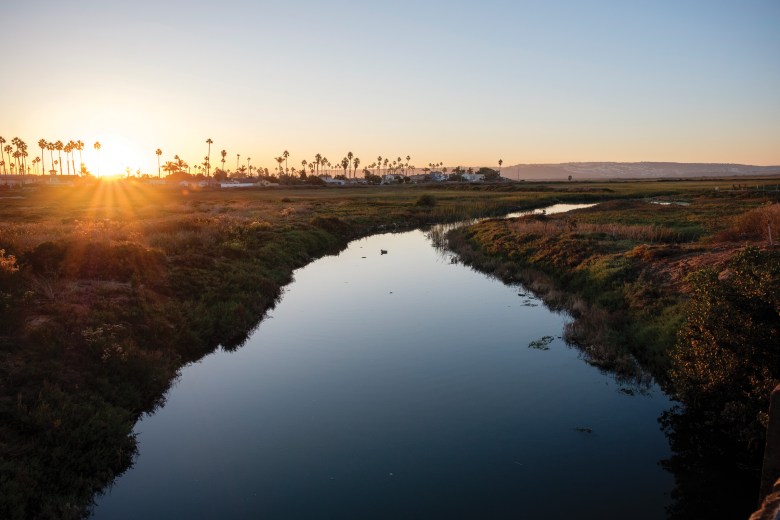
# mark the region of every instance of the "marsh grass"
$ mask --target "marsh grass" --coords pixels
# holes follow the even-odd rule
[[[0,518],[79,518],[87,511],[93,497],[129,465],[137,449],[132,427],[137,418],[159,406],[180,368],[221,346],[227,350],[238,348],[291,280],[293,270],[322,255],[338,252],[350,240],[370,233],[498,215],[564,201],[602,201],[616,198],[712,192],[714,183],[585,183],[577,187],[532,182],[522,186],[419,187],[255,190],[239,194],[216,191],[188,192],[127,182],[82,185],[72,189],[26,188],[0,205],[0,247],[5,268],[0,281]],[[592,285],[583,274],[566,275],[565,269],[602,247],[615,254],[647,236],[663,237],[668,224],[657,219],[675,209],[652,212],[648,208],[638,213],[657,216],[655,221],[615,221],[607,212],[577,215],[577,226],[595,225],[587,240],[565,230],[528,243],[538,251],[510,248],[523,234],[488,224],[489,233],[481,236],[494,252],[517,258],[556,253],[549,266],[566,281],[548,292],[564,301],[569,290],[592,294],[607,283],[610,305],[619,305],[621,291],[643,298],[652,291],[631,286],[628,271],[656,248],[634,255],[628,263],[612,260],[591,265],[600,282]],[[484,254],[486,265],[508,279],[522,277],[516,264]],[[435,198],[435,206],[415,204],[425,193]],[[631,231],[608,227],[614,224],[651,226]],[[686,224],[692,229],[708,229],[698,221]],[[567,249],[552,247],[564,237]]]

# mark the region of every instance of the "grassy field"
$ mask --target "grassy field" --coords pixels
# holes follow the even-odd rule
[[[732,191],[731,181],[591,183],[522,183],[511,185],[330,188],[295,188],[241,191],[192,191],[144,185],[130,181],[93,183],[72,187],[46,187],[0,191],[0,496],[0,518],[79,518],[88,508],[92,497],[131,464],[137,446],[131,430],[139,417],[163,403],[165,393],[183,365],[219,348],[237,349],[291,280],[293,271],[320,256],[337,252],[351,239],[372,233],[533,208],[564,201],[603,201],[655,197],[695,201],[708,196],[699,216],[686,221],[678,206],[622,206],[612,201],[612,210],[574,217],[584,233],[601,236],[596,245],[611,248],[611,260],[593,263],[592,269],[618,288],[627,274],[621,250],[631,259],[663,257],[663,251],[689,246],[726,229],[723,218],[736,210],[717,201],[737,201],[741,210],[755,207],[768,195],[760,188],[777,184],[777,180],[751,181],[752,189]],[[499,253],[523,232],[490,222],[481,238]],[[567,258],[586,260],[587,254],[565,250],[559,272],[565,273]],[[585,282],[573,276],[570,290],[586,291]],[[642,212],[655,220],[643,224]],[[657,242],[642,246],[649,236]]]

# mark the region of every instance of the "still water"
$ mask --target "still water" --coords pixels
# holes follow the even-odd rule
[[[451,261],[450,255],[435,249],[423,231],[375,235],[355,242],[339,255],[323,258],[299,270],[282,298],[242,348],[232,353],[219,351],[185,368],[162,409],[135,425],[141,449],[136,462],[96,504],[96,519],[239,518],[546,518],[662,519],[674,479],[657,465],[670,451],[656,419],[671,404],[655,386],[648,395],[626,396],[610,377],[583,362],[560,338],[567,315],[550,311],[520,287],[512,287]],[[529,347],[529,343],[549,335],[548,351]]]

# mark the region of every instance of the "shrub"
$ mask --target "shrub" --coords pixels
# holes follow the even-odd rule
[[[769,240],[768,232],[771,226],[772,234],[772,242],[777,243],[780,238],[780,204],[776,203],[770,205],[759,207],[732,218],[730,225],[716,236],[716,240],[723,241],[754,240]]]
[[[437,202],[436,198],[430,194],[424,194],[419,197],[415,203],[416,206],[423,207],[432,207],[436,206]]]
[[[688,412],[701,415],[701,420],[750,450],[754,455],[762,449],[769,393],[780,381],[780,316],[777,311],[780,306],[780,251],[746,248],[729,262],[729,269],[721,275],[710,269],[700,271],[691,276],[692,293],[686,323],[681,330],[673,357],[673,368],[670,374],[674,397],[684,404]]]

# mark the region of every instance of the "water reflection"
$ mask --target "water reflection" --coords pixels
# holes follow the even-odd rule
[[[378,235],[356,241],[338,256],[323,258],[298,271],[279,304],[238,352],[217,353],[185,368],[164,409],[136,425],[141,451],[135,465],[97,505],[97,518],[319,518],[590,517],[622,519],[628,509],[634,518],[660,518],[667,503],[671,479],[656,463],[670,454],[655,419],[670,403],[655,387],[647,397],[631,397],[565,345],[561,335],[569,315],[548,310],[537,297],[440,257],[422,231]],[[546,337],[545,349],[529,348],[530,343]]]

